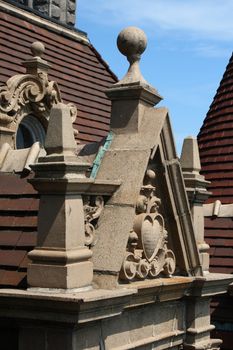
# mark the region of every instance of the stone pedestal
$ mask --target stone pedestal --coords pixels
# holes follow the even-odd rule
[[[72,184],[72,192],[68,194],[68,189],[63,193],[56,192],[52,194],[42,194],[40,201],[40,208],[38,220],[38,237],[37,246],[33,251],[29,253],[29,257],[32,261],[28,270],[28,283],[30,287],[51,288],[58,288],[65,289],[82,287],[91,285],[93,265],[89,260],[92,254],[90,250],[85,245],[83,202],[80,194],[74,194],[75,190],[78,192],[79,184]]]
[[[92,281],[93,273],[93,265],[90,259],[92,252],[85,245],[84,214],[82,198],[82,194],[89,188],[91,183],[93,183],[93,179],[87,179],[85,174],[90,165],[77,159],[75,155],[76,145],[74,138],[70,112],[70,108],[62,104],[60,104],[52,110],[46,138],[45,147],[47,154],[45,157],[39,159],[38,163],[32,166],[35,173],[35,178],[29,181],[41,195],[38,219],[38,239],[35,249],[29,253],[29,257],[32,261],[28,269],[28,283],[30,287],[44,288],[72,289],[90,286]]]

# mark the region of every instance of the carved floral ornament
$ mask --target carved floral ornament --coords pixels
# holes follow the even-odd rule
[[[24,116],[31,113],[40,119],[42,123],[46,126],[48,121],[51,109],[56,104],[62,102],[60,91],[57,83],[53,81],[48,80],[47,70],[50,67],[46,61],[41,58],[44,52],[44,45],[39,42],[36,42],[31,45],[31,50],[34,55],[33,59],[23,62],[23,64],[27,69],[26,74],[21,74],[13,76],[7,81],[5,86],[0,87],[0,126],[11,130],[16,131],[18,125]],[[71,109],[71,117],[73,122],[75,121],[77,113],[76,107],[72,104],[68,104]]]
[[[102,211],[104,207],[104,200],[103,196],[97,195],[99,196],[83,196],[84,209],[85,227],[85,245],[89,247],[89,248],[93,247],[96,243],[97,242],[96,229],[98,225],[98,220]]]
[[[127,280],[140,279],[144,279],[147,277],[153,278],[162,273],[167,276],[171,276],[175,272],[176,264],[175,256],[172,250],[168,249],[167,245],[168,241],[168,234],[165,228],[164,219],[160,211],[161,200],[155,195],[156,189],[155,184],[156,175],[155,171],[149,168],[146,173],[141,191],[136,204],[136,216],[134,220],[133,228],[129,235],[127,250],[120,274],[120,278]]]

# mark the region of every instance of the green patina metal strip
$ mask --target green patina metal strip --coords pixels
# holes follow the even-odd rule
[[[99,150],[93,163],[93,166],[90,177],[95,179],[98,172],[100,165],[106,151],[110,146],[113,138],[113,133],[110,131],[107,136],[107,137],[103,146],[100,146]]]

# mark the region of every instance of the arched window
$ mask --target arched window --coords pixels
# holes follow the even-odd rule
[[[39,141],[43,147],[44,144],[45,138],[45,130],[43,126],[39,120],[34,116],[33,115],[29,115],[25,117],[24,117],[20,123],[18,127],[17,133],[16,136],[16,148],[19,149],[31,147],[33,143]]]

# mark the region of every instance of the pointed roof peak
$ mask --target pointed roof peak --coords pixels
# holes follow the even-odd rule
[[[213,194],[211,198],[212,200],[219,199],[224,203],[233,202],[233,196],[233,171],[232,172],[233,161],[233,106],[232,102],[233,98],[233,55],[232,55],[226,68],[218,88],[202,126],[198,135],[198,139],[202,169],[202,173],[207,180],[211,181],[209,189]]]

